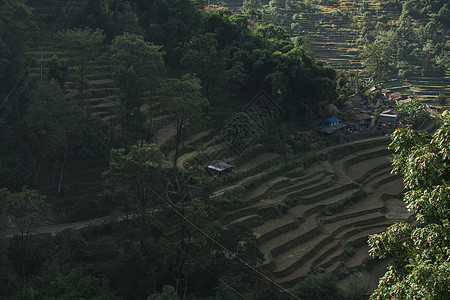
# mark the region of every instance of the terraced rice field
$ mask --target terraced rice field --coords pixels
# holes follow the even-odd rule
[[[275,24],[285,28],[294,36],[309,36],[311,40],[311,47],[317,61],[322,61],[336,69],[358,73],[362,70],[361,60],[358,55],[363,46],[360,42],[361,38],[361,23],[363,16],[362,6],[366,6],[371,15],[384,17],[384,23],[389,24],[395,23],[399,18],[399,14],[385,8],[380,0],[358,1],[338,1],[337,5],[329,6],[323,5],[318,1],[314,1],[314,9],[302,9],[302,1],[293,1],[290,7],[278,10],[283,16],[281,24]],[[395,92],[400,92],[405,95],[412,96],[422,101],[432,103],[439,93],[443,93],[450,97],[450,83],[448,78],[433,76],[424,76],[420,74],[413,74],[403,78],[390,78],[389,82],[385,83],[385,87]],[[231,0],[228,6],[232,11],[241,12],[237,1]],[[293,22],[297,24],[292,27]],[[292,19],[296,15],[295,20]]]
[[[260,242],[260,249],[266,258],[260,267],[271,273],[276,282],[287,288],[292,288],[299,279],[313,273],[328,271],[334,273],[341,279],[356,272],[362,275],[364,261],[368,258],[367,240],[369,235],[383,231],[394,222],[407,220],[410,216],[399,197],[403,190],[402,178],[390,174],[390,165],[391,153],[386,150],[387,139],[367,149],[356,151],[338,160],[332,161],[317,161],[311,165],[301,174],[292,170],[278,176],[274,176],[260,183],[245,196],[243,207],[228,214],[222,219],[222,223],[242,222],[252,227]],[[259,214],[260,209],[275,204],[287,206],[285,214],[269,217]]]

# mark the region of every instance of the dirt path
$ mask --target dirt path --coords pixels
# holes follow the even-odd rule
[[[198,140],[206,136],[212,132],[214,130],[212,129],[206,129],[208,130],[201,131],[196,134],[195,135],[190,137],[184,141],[182,141],[180,147],[181,149],[181,146],[188,145],[193,142]],[[175,149],[173,149],[167,154],[167,158],[169,161],[173,161],[175,154]]]
[[[50,233],[52,234],[60,232],[64,230],[69,229],[77,230],[92,224],[98,223],[107,220],[109,216],[105,217],[102,217],[84,221],[54,225],[42,226],[37,227],[32,234],[37,233]],[[6,228],[4,237],[10,238],[16,235],[20,235],[19,229],[14,228]]]
[[[226,190],[232,189],[236,187],[241,186],[245,183],[255,178],[265,175],[267,173],[264,171],[262,172],[261,172],[249,177],[247,177],[237,182],[233,185],[222,188],[216,191],[212,194],[211,198],[214,197],[222,195]]]
[[[55,225],[41,226],[36,228],[35,233],[50,233],[54,234],[67,229],[74,229],[76,230],[87,226],[93,224],[106,220],[108,217],[99,218],[71,223],[67,223]],[[227,190],[235,187],[240,186],[253,179],[262,176],[267,172],[263,171],[252,176],[247,177],[239,181],[233,185],[222,188],[213,193],[212,197],[218,196],[222,194]],[[321,150],[316,153],[318,154],[324,153],[329,150],[354,144],[366,142],[372,140],[387,139],[383,136],[381,137],[371,138],[360,140],[338,145]],[[9,238],[20,233],[16,228],[6,228],[4,237]],[[169,128],[175,130],[175,128],[168,127],[164,127],[160,132],[170,132]]]
[[[276,158],[280,156],[279,154],[275,153],[262,153],[255,158],[237,167],[236,173],[240,173],[245,172],[254,168],[259,165]]]
[[[171,124],[165,126],[156,132],[157,140],[156,145],[159,147],[165,143],[168,139],[176,134],[176,127]]]
[[[351,142],[340,144],[322,149],[316,152],[316,154],[322,154],[335,149],[348,146],[351,145],[362,143],[370,141],[375,141],[379,140],[388,139],[388,137],[383,135],[383,136],[367,138],[365,139],[356,140]]]

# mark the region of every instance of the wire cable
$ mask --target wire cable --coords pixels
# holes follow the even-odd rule
[[[224,246],[217,241],[212,237],[187,218],[166,200],[158,194],[152,189],[150,187],[150,191],[154,194],[161,200],[170,208],[177,214],[179,215],[186,221],[195,228],[206,237],[212,241],[226,252],[232,257],[237,259],[246,266],[275,285],[282,290],[290,295],[296,299],[301,300],[301,299],[285,288],[280,285],[252,266],[235,254],[233,253]]]
[[[206,271],[214,277],[220,281],[229,288],[237,294],[244,299],[248,300],[248,298],[244,295],[238,291],[225,281],[208,269],[196,259],[192,257],[193,260],[197,263]],[[170,240],[170,238],[165,234],[167,233],[162,232],[162,233],[170,243],[176,246],[175,243]]]
[[[55,33],[63,27],[67,20],[75,4],[76,0],[69,0],[64,7],[61,14],[44,39],[41,44],[39,48],[31,56],[33,61],[26,67],[24,71],[8,94],[5,98],[0,104],[0,112],[3,108],[3,112],[0,113],[0,124],[4,124],[7,118],[12,110],[15,103],[20,96],[25,90],[31,80],[32,74],[32,69],[37,70],[37,66],[39,66],[39,58],[42,52],[45,47],[53,45]]]

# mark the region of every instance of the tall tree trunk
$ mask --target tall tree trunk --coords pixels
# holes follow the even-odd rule
[[[40,155],[40,156],[37,168],[35,179],[36,184],[38,184],[38,179],[40,174],[42,159],[42,155]]]
[[[182,270],[184,263],[185,259],[184,255],[185,247],[185,234],[184,224],[181,229],[181,239],[180,244],[181,242],[180,249],[180,258],[177,269],[176,282],[176,290],[178,294],[180,291],[180,282],[181,278]]]
[[[22,261],[22,265],[21,263],[22,271],[23,282],[22,293],[22,299],[25,299],[26,293],[26,284],[25,267],[26,249],[25,250],[24,235],[22,231],[21,236],[22,252],[23,250],[22,256],[23,254]]]
[[[80,97],[81,97],[80,101],[80,105],[82,110],[84,109],[84,64],[83,53],[83,49],[81,49],[81,61],[80,66],[81,68],[80,73],[81,71],[80,80]]]
[[[152,105],[152,101],[150,98],[149,105],[149,132],[150,136],[149,138],[149,142],[152,143],[154,142],[153,126],[152,109],[153,111]]]
[[[61,190],[63,177],[64,168],[66,163],[67,156],[69,147],[67,145],[66,147],[64,157],[61,167],[60,172],[59,182],[58,187],[58,191],[57,193],[59,194]]]
[[[175,177],[176,175],[177,167],[177,163],[179,152],[179,146],[181,138],[182,122],[183,121],[177,121],[176,136],[176,146],[175,151],[174,160],[173,171]]]

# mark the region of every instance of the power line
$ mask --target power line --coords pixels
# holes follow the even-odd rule
[[[191,258],[197,263],[206,271],[214,277],[220,281],[237,294],[242,298],[248,300],[248,298],[244,295],[238,291],[225,281],[204,266],[203,264],[193,257]],[[169,237],[163,232],[162,233],[167,239],[171,244],[175,245],[175,243],[171,241]]]
[[[64,25],[67,20],[70,13],[75,4],[76,0],[69,0],[64,7],[61,14],[44,39],[41,44],[32,56],[34,62],[32,62],[26,67],[24,71],[8,94],[5,98],[0,105],[0,124],[4,124],[6,120],[13,108],[15,103],[23,92],[24,92],[30,82],[32,78],[32,70],[36,71],[37,67],[39,63],[38,59],[42,52],[45,47],[53,45],[55,33],[61,29]]]
[[[179,215],[186,221],[195,228],[206,237],[212,241],[230,255],[230,257],[233,257],[239,260],[243,264],[261,276],[275,285],[279,288],[287,293],[296,299],[301,300],[301,299],[285,288],[280,285],[252,266],[235,254],[233,253],[220,243],[208,234],[187,218],[167,201],[158,194],[152,189],[150,187],[150,191],[154,194],[161,200],[170,208],[177,214]]]

